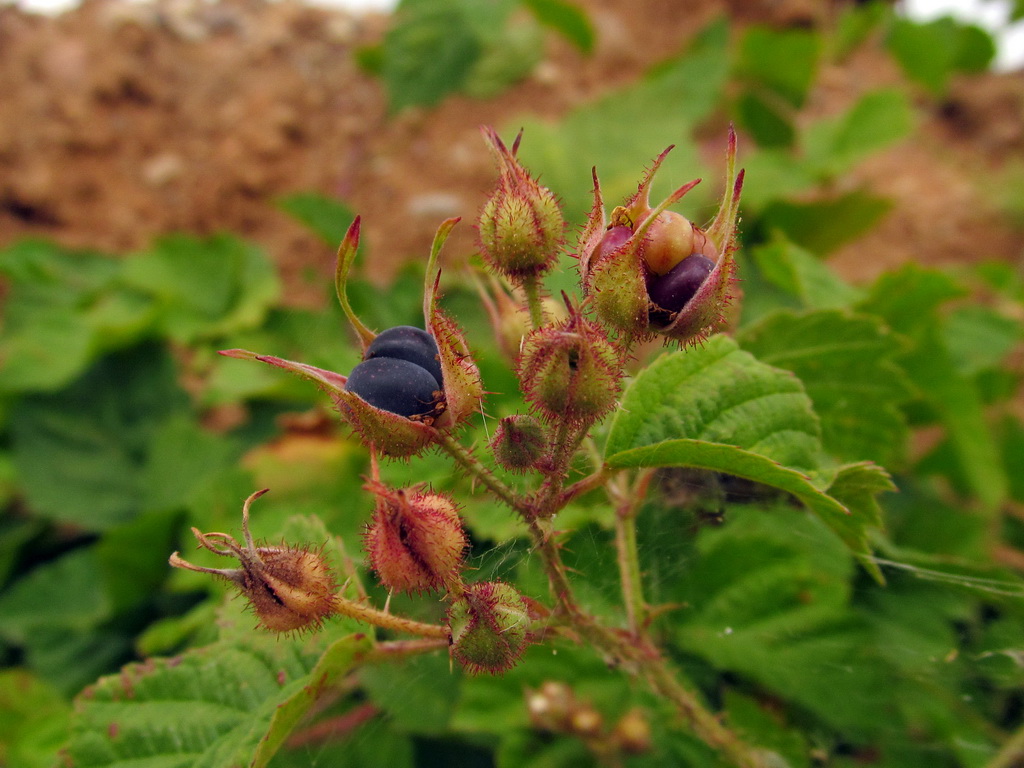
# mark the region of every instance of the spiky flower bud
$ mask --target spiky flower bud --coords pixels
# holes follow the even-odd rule
[[[454,503],[444,495],[417,489],[393,489],[377,482],[372,482],[366,487],[378,497],[373,517],[365,532],[364,541],[370,564],[384,587],[405,592],[416,592],[453,588],[461,583],[462,556],[467,544],[466,534]]]
[[[234,582],[248,600],[261,625],[268,630],[278,633],[318,628],[326,617],[334,612],[335,581],[323,554],[304,547],[280,546],[256,546],[249,531],[249,508],[252,502],[267,491],[263,490],[250,495],[243,507],[243,532],[244,546],[225,533],[202,533],[193,527],[193,533],[202,547],[218,555],[238,558],[241,568],[215,569],[196,566],[181,559],[177,552],[170,555],[171,566],[217,575]]]
[[[503,582],[481,582],[467,585],[462,595],[451,603],[448,613],[451,650],[454,657],[472,673],[500,674],[514,667],[529,642],[530,617],[526,600],[510,585]]]
[[[583,317],[577,308],[569,307],[569,316],[564,321],[536,329],[524,341],[517,368],[524,394],[544,418],[554,421],[584,423],[596,420],[611,410],[617,401],[622,373],[622,355],[601,326]]]
[[[623,205],[614,209],[607,220],[596,171],[594,175],[594,205],[577,247],[583,287],[601,321],[631,341],[659,335],[681,343],[696,343],[723,326],[735,270],[735,230],[744,172],[735,170],[736,136],[730,127],[727,155],[727,188],[715,219],[705,228],[698,227],[679,214],[666,209],[701,181],[697,179],[679,188],[653,209],[649,203],[649,194],[654,175],[672,147],[662,152],[640,183],[637,193]]]
[[[516,415],[502,418],[500,421],[491,444],[496,462],[505,469],[516,472],[522,472],[536,466],[544,456],[546,444],[543,427],[536,419],[528,415]]]
[[[498,164],[499,176],[496,187],[483,207],[478,224],[479,235],[483,256],[492,269],[516,282],[528,277],[541,275],[553,266],[563,243],[565,226],[560,207],[553,193],[530,176],[516,158],[521,132],[516,138],[510,151],[493,128],[485,126],[482,130],[486,142]]]

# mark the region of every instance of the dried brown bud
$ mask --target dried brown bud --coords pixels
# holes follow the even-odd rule
[[[247,598],[262,626],[270,631],[279,632],[318,628],[326,617],[334,612],[335,580],[322,554],[304,547],[278,546],[256,546],[249,531],[249,508],[252,502],[267,492],[263,490],[251,495],[243,505],[243,532],[244,546],[226,533],[205,533],[192,529],[201,547],[219,555],[237,558],[241,567],[232,569],[215,569],[196,566],[181,559],[177,552],[170,555],[171,566],[217,575],[234,582]]]

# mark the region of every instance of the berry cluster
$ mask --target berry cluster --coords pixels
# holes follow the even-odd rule
[[[682,186],[655,207],[649,203],[650,182],[669,150],[662,153],[642,180],[635,195],[606,215],[595,171],[594,204],[576,246],[583,297],[555,302],[545,295],[543,280],[562,252],[566,228],[557,199],[523,168],[516,156],[521,136],[508,148],[490,127],[483,136],[498,165],[498,181],[477,219],[481,255],[491,274],[484,299],[500,346],[511,360],[529,413],[502,415],[488,444],[489,462],[458,440],[456,431],[483,408],[484,390],[479,370],[458,325],[439,309],[439,254],[456,218],[439,226],[425,271],[422,328],[401,325],[376,333],[356,317],[346,294],[348,275],[358,249],[360,221],[355,219],[339,249],[335,283],[339,301],[361,347],[363,359],[346,375],[243,350],[227,350],[227,356],[257,360],[295,373],[326,388],[342,417],[371,450],[371,475],[365,486],[376,502],[363,539],[368,565],[388,592],[435,593],[447,604],[444,624],[427,625],[332,594],[334,583],[321,558],[304,548],[253,546],[244,517],[245,547],[222,534],[195,534],[203,547],[239,559],[241,569],[204,570],[233,580],[247,596],[265,627],[281,632],[317,626],[328,614],[344,614],[384,628],[446,642],[452,657],[472,672],[500,673],[514,666],[530,643],[566,628],[604,646],[609,656],[639,660],[632,644],[604,631],[576,604],[552,519],[579,495],[609,482],[603,467],[585,476],[579,473],[593,427],[616,409],[627,364],[639,342],[657,336],[682,344],[698,343],[720,325],[734,274],[735,227],[743,172],[735,170],[735,134],[729,133],[726,195],[716,217],[703,228],[668,209],[700,180]],[[453,499],[424,486],[394,488],[381,481],[379,458],[411,458],[429,448],[446,452],[484,489],[522,518],[551,585],[551,606],[526,597],[506,582],[466,580],[469,537]],[[549,687],[530,699],[537,727],[580,737],[602,756],[642,751],[647,738],[643,718],[625,717],[610,730],[593,709]],[[623,527],[636,509],[621,486],[615,492]],[[643,607],[630,588],[632,630],[642,632],[635,618]],[[627,552],[621,564],[624,584],[634,577]],[[494,471],[495,466],[520,476],[511,484]],[[176,557],[174,565],[193,567]]]
[[[433,419],[445,409],[443,377],[439,360],[437,343],[431,335],[422,329],[410,326],[397,326],[380,333],[364,352],[363,361],[355,366],[348,378],[346,388],[374,407],[412,419]]]

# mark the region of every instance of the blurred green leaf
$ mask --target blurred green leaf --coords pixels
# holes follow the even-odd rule
[[[178,531],[183,517],[181,511],[172,509],[144,514],[129,522],[106,531],[96,547],[96,565],[103,577],[113,613],[119,613],[143,604],[152,599],[170,572],[166,562],[167,556],[174,550]]]
[[[989,514],[999,507],[1007,492],[1007,478],[976,386],[958,371],[953,357],[943,337],[941,320],[937,311],[944,302],[963,293],[963,289],[945,275],[912,264],[896,272],[883,275],[872,288],[870,295],[857,306],[859,310],[881,316],[893,330],[908,337],[911,343],[899,361],[919,396],[937,413],[949,436],[971,488]]]
[[[492,98],[529,75],[543,58],[543,31],[533,19],[511,19],[505,24],[492,25],[487,36],[483,38],[486,44],[465,80],[462,89],[468,96],[480,99]]]
[[[566,0],[523,0],[525,6],[529,8],[540,22],[561,34],[582,52],[588,54],[592,52],[595,41],[595,32],[588,16],[582,8]]]
[[[865,192],[855,191],[838,197],[806,203],[797,203],[778,201],[769,204],[763,211],[763,224],[770,229],[781,231],[791,241],[815,253],[825,255],[869,231],[893,207],[888,201]]]
[[[765,279],[797,298],[807,308],[820,309],[847,308],[863,294],[857,289],[853,288],[836,275],[830,267],[803,248],[784,240],[777,240],[772,243],[755,247],[752,251],[752,256]]]
[[[790,119],[755,93],[747,92],[740,96],[736,107],[740,124],[749,132],[759,147],[789,147],[794,143],[795,130]]]
[[[666,194],[685,180],[692,179],[700,162],[689,133],[720,103],[728,72],[728,26],[724,18],[706,27],[692,42],[686,52],[655,67],[638,83],[608,93],[595,102],[576,108],[556,124],[530,119],[518,120],[510,134],[522,124],[525,136],[518,155],[526,167],[561,195],[568,220],[581,221],[594,202],[589,182],[592,168],[596,165],[606,202],[612,203],[634,192],[644,170],[663,148],[674,144],[676,148],[665,163],[656,181],[654,197]]]
[[[745,30],[740,42],[737,69],[740,75],[750,82],[764,88],[782,98],[795,108],[801,106],[816,75],[821,54],[821,37],[811,31],[798,29],[776,30],[759,26],[751,26]]]
[[[452,672],[447,654],[434,654],[411,657],[401,665],[379,665],[365,667],[360,673],[360,679],[370,699],[390,720],[400,732],[418,734],[439,734],[446,731],[456,705],[462,675],[457,671]]]
[[[276,203],[279,208],[292,216],[321,238],[325,244],[333,249],[340,245],[354,219],[355,215],[348,206],[336,199],[316,193],[294,193],[278,199]]]
[[[785,312],[776,313],[745,329],[739,337],[740,344],[764,363],[795,372],[803,383],[821,421],[823,446],[834,455],[846,461],[869,459],[884,464],[901,458],[909,433],[899,405],[911,396],[909,385],[895,359],[902,348],[899,342],[877,318],[830,310],[799,313]]]
[[[17,581],[0,597],[0,635],[17,644],[27,644],[41,628],[56,628],[64,631],[90,628],[109,615],[112,605],[104,587],[96,551],[82,547],[51,562],[37,567]]]
[[[832,57],[837,61],[843,61],[874,32],[892,11],[885,2],[875,1],[845,6],[839,9],[839,15],[832,37]]]
[[[26,397],[15,405],[11,415],[13,458],[23,484],[26,501],[34,512],[51,519],[68,522],[87,530],[102,530],[134,518],[142,511],[147,495],[145,471],[151,460],[153,442],[166,419],[188,410],[188,397],[176,384],[176,369],[167,354],[157,347],[149,346],[107,356],[64,392]]]
[[[113,292],[120,265],[119,261],[95,252],[65,250],[54,244],[36,240],[26,240],[0,251],[0,273],[8,278],[9,285],[3,309],[4,332],[0,342],[3,364],[0,368],[0,391],[53,391],[64,386],[84,369],[98,352],[111,345],[109,335],[117,329],[106,305],[118,295]],[[146,307],[135,306],[130,323],[146,311]]]
[[[53,768],[55,756],[66,740],[67,729],[70,707],[54,689],[28,672],[20,669],[0,670],[0,711],[4,715],[0,720],[0,764],[8,768]]]
[[[163,333],[176,341],[187,343],[256,326],[262,322],[269,308],[278,299],[280,288],[273,266],[260,249],[228,235],[219,235],[203,239],[176,234],[162,237],[152,248],[125,262],[123,278],[127,284],[154,297],[160,306],[158,324]]]
[[[906,95],[898,89],[887,88],[868,91],[842,115],[817,121],[808,128],[803,142],[808,165],[824,176],[835,176],[847,172],[869,155],[909,136],[915,124],[913,111]]]
[[[413,105],[434,106],[450,93],[460,89],[481,54],[481,44],[460,3],[455,0],[440,2],[407,2],[400,4],[393,17],[392,24],[384,39],[382,73],[388,92],[390,109],[394,112]]]
[[[972,376],[982,371],[998,367],[1017,344],[1024,340],[1024,328],[1018,320],[1006,316],[993,308],[974,304],[956,308],[944,320],[944,339],[961,375]]]
[[[942,17],[929,22],[916,22],[904,19],[896,19],[892,24],[886,44],[901,66],[908,77],[924,86],[935,96],[940,96],[945,92],[950,76],[955,72],[977,72],[986,69],[995,54],[995,47],[991,37],[984,30],[972,25],[963,25],[950,17]]]

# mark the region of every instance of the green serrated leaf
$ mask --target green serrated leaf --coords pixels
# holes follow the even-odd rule
[[[819,471],[820,438],[818,420],[798,378],[758,361],[725,336],[715,336],[704,347],[662,356],[643,371],[625,392],[605,446],[605,464],[612,468],[681,466],[726,473],[786,491],[796,497],[825,522],[859,556],[877,579],[881,575],[868,559],[868,529],[878,524],[871,507],[862,505],[853,511],[825,492],[836,476],[835,470]]]
[[[714,336],[702,347],[663,355],[646,368],[627,388],[611,427],[605,450],[607,460],[611,461],[619,453],[655,446],[666,441],[683,439],[691,443],[725,444],[789,467],[817,468],[821,429],[801,382],[790,373],[764,364],[740,349],[734,341],[724,336]]]
[[[885,464],[901,456],[909,433],[899,405],[911,396],[909,383],[894,358],[903,350],[900,341],[876,318],[831,309],[801,313],[777,312],[743,330],[739,337],[740,344],[764,363],[793,371],[803,383],[821,420],[823,446],[832,454],[844,460],[870,459]]]
[[[280,748],[295,727],[322,695],[333,687],[353,667],[358,653],[369,648],[369,639],[359,635],[350,635],[334,643],[325,651],[307,677],[308,682],[277,705],[265,734],[261,737],[254,756],[249,764],[250,768],[264,768]]]
[[[698,551],[680,578],[678,599],[689,607],[674,624],[675,641],[684,649],[710,661],[718,670],[727,670],[759,682],[785,701],[793,702],[841,728],[884,720],[875,709],[888,698],[888,691],[873,688],[885,679],[885,670],[871,660],[868,627],[847,608],[851,593],[852,559],[835,537],[821,523],[800,510],[779,506],[766,512],[754,507],[733,506],[728,509],[725,526],[702,530],[697,542]],[[857,691],[856,701],[836,701],[836,690]]]
[[[69,754],[76,768],[135,766],[222,768],[266,765],[298,720],[333,682],[350,670],[358,654],[370,646],[365,636],[353,635],[333,643],[324,653],[304,639],[252,638],[249,644],[222,642],[169,659],[157,659],[127,666],[119,675],[103,678],[77,699]]]

